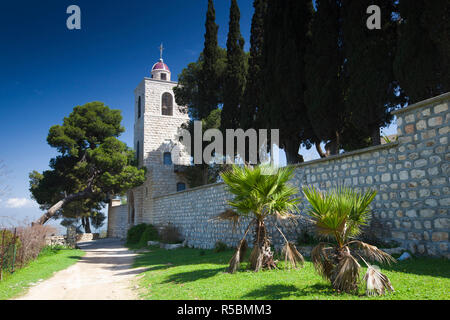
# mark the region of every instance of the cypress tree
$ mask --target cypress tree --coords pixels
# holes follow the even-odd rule
[[[392,119],[390,112],[400,101],[396,94],[398,86],[393,74],[393,59],[395,54],[396,24],[392,17],[394,1],[390,0],[362,0],[354,1],[344,0],[342,8],[343,12],[343,35],[344,55],[346,60],[345,67],[346,76],[345,93],[346,109],[351,118],[351,123],[350,127],[354,127],[360,138],[369,137],[372,145],[380,145],[380,128],[389,124]],[[366,10],[372,4],[378,5],[381,10],[381,29],[369,30],[366,25],[368,17]]]
[[[203,55],[203,60],[202,71],[199,83],[199,103],[197,112],[194,116],[198,119],[204,119],[209,115],[211,111],[217,108],[220,100],[220,88],[218,76],[218,67],[217,65],[219,57],[219,50],[217,37],[218,31],[218,26],[215,22],[215,12],[213,0],[208,0],[208,7],[206,17],[205,30],[206,28]]]
[[[268,0],[253,0],[254,13],[252,19],[250,42],[251,43],[249,60],[248,63],[248,72],[246,84],[246,88],[244,94],[243,102],[241,106],[241,115],[240,124],[243,129],[255,128],[259,127],[256,123],[258,110],[260,110],[263,99],[262,89],[263,85],[262,76],[262,54],[264,39],[264,20],[267,9]]]
[[[318,139],[316,145],[322,141],[328,142],[329,150],[329,154],[337,154],[340,148],[345,119],[345,111],[343,97],[343,76],[342,69],[343,65],[342,42],[342,37],[340,21],[340,0],[316,0],[316,10],[311,27],[312,39],[306,58],[306,65],[305,69],[307,85],[307,89],[305,93],[305,103],[307,107],[307,112],[313,128],[314,132]]]
[[[395,74],[402,88],[408,97],[410,104],[441,94],[450,90],[450,3],[446,0],[435,0],[431,1],[417,0],[401,0],[399,6],[400,15],[399,32],[397,43],[398,48],[395,59],[394,66]]]
[[[312,0],[269,0],[264,31],[263,67],[264,81],[263,85],[264,97],[264,105],[259,118],[265,128],[280,128],[280,147],[285,151],[288,164],[302,162],[303,158],[299,154],[299,148],[302,143],[309,149],[314,136],[304,103],[305,79],[305,57],[306,49],[310,40],[308,35],[312,13]]]
[[[240,104],[242,103],[242,99],[245,86],[246,71],[245,62],[246,57],[244,51],[244,40],[240,32],[240,11],[236,0],[231,0],[229,23],[229,29],[227,41],[227,64],[225,73],[224,88],[223,107],[221,115],[221,127],[224,133],[226,129],[234,129],[239,128],[240,123]]]

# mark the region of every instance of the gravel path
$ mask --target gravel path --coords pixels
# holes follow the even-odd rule
[[[135,276],[144,271],[143,269],[132,268],[132,264],[136,254],[125,248],[120,240],[114,239],[102,239],[77,244],[86,254],[77,263],[66,269],[55,273],[53,277],[40,283],[33,287],[23,296],[18,298],[18,300],[133,300],[138,299],[134,282]]]

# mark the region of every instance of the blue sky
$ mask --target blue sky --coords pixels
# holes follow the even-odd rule
[[[52,125],[61,123],[63,118],[71,112],[74,106],[93,101],[101,101],[112,108],[122,110],[123,123],[127,131],[119,138],[132,146],[134,89],[144,76],[149,76],[151,67],[159,58],[158,46],[162,41],[165,47],[164,60],[171,68],[173,80],[177,81],[177,76],[188,63],[196,60],[203,48],[204,23],[207,4],[207,0],[169,0],[165,1],[147,0],[120,1],[116,0],[70,0],[25,1],[17,0],[2,3],[0,14],[0,160],[4,160],[9,172],[6,179],[0,177],[0,184],[10,186],[9,193],[0,199],[0,222],[3,215],[21,220],[26,217],[34,220],[42,213],[30,199],[28,188],[28,173],[34,170],[42,171],[48,168],[48,161],[57,153],[45,143],[48,130]],[[225,48],[228,28],[229,0],[215,0],[216,22],[219,26],[219,44]],[[250,27],[253,11],[252,0],[238,0],[241,12],[241,32],[246,41],[245,49],[249,50]],[[81,30],[68,30],[66,26],[66,8],[74,3],[81,8]],[[314,149],[304,155],[307,160],[317,157]]]

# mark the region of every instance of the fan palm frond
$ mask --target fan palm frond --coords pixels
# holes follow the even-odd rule
[[[282,251],[285,257],[285,264],[288,265],[292,266],[293,268],[297,268],[297,263],[299,263],[302,267],[304,263],[304,259],[303,257],[297,249],[295,245],[293,243],[287,242],[283,248]]]
[[[334,288],[339,291],[348,292],[352,292],[357,289],[357,285],[359,278],[359,273],[360,265],[357,261],[353,256],[349,254],[345,254],[343,258],[340,261],[336,269],[336,276],[333,283]]]
[[[330,280],[334,266],[330,257],[329,251],[334,248],[329,247],[327,243],[320,243],[312,249],[311,254],[311,259],[315,268],[316,272],[326,280]]]
[[[377,266],[373,266],[366,263],[368,267],[367,271],[363,278],[366,284],[366,296],[383,295],[386,293],[386,289],[389,292],[393,292],[395,291],[388,278],[386,275],[382,274]]]
[[[232,222],[232,228],[233,234],[236,230],[237,226],[239,226],[241,216],[235,211],[231,210],[232,209],[227,209],[227,210],[214,217],[208,220],[211,221],[228,221]]]
[[[239,244],[234,254],[230,260],[228,270],[229,273],[234,273],[238,270],[243,257],[247,248],[247,243],[245,239],[242,239],[239,243]]]
[[[369,259],[373,261],[378,261],[376,262],[391,264],[391,263],[395,263],[396,261],[392,256],[385,252],[381,250],[377,247],[358,240],[353,240],[348,243],[349,245],[354,244],[356,244],[358,248],[361,252],[360,253]]]

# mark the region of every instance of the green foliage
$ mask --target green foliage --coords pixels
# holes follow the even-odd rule
[[[316,143],[320,143],[319,141],[330,141],[330,154],[338,154],[341,142],[341,138],[344,127],[346,117],[343,90],[344,73],[342,71],[344,60],[341,43],[342,41],[340,6],[338,0],[317,0],[316,3],[317,10],[314,15],[311,27],[312,40],[310,45],[307,49],[305,68],[306,81],[305,102],[308,116],[318,141]]]
[[[263,101],[262,99],[263,81],[262,77],[263,55],[262,51],[264,42],[264,20],[266,15],[268,0],[253,0],[254,13],[252,19],[250,42],[250,55],[248,61],[248,70],[244,95],[240,110],[240,126],[245,130],[258,127],[256,121],[258,117],[257,113],[261,108]]]
[[[448,18],[450,14],[450,3],[446,0],[427,1],[423,0],[402,0],[399,4],[399,11],[401,18],[398,29],[397,48],[394,64],[395,75],[409,99],[409,103],[413,103],[433,97],[446,92],[450,91],[450,24]]]
[[[312,2],[304,0],[291,0],[287,1],[269,1],[264,29],[263,64],[263,104],[261,112],[258,112],[260,126],[267,129],[280,128],[280,146],[286,153],[288,164],[303,162],[303,158],[298,153],[301,143],[309,149],[315,139],[310,122],[307,116],[306,107],[304,103],[304,92],[306,87],[305,70],[305,56],[307,47],[310,40],[309,29],[312,13]]]
[[[225,73],[224,88],[223,107],[221,115],[221,128],[224,133],[226,129],[235,129],[240,127],[240,106],[245,88],[246,76],[246,55],[244,51],[244,44],[245,42],[240,32],[240,11],[236,0],[232,0],[231,3],[229,18],[229,28],[227,42],[227,65]]]
[[[159,241],[159,237],[157,229],[152,225],[151,224],[147,224],[146,227],[142,233],[142,234],[138,243],[140,247],[144,247],[147,246],[148,241]]]
[[[12,274],[6,275],[4,280],[0,282],[0,300],[5,300],[13,298],[25,292],[32,284],[37,282],[38,280],[50,278],[56,272],[64,269],[77,262],[84,254],[84,252],[80,250],[68,249],[67,250],[46,248],[38,257],[38,258],[28,263],[26,267],[17,270]]]
[[[215,244],[214,248],[214,252],[217,253],[225,251],[229,248],[228,247],[224,242],[218,241]]]
[[[371,211],[369,206],[376,195],[376,191],[370,190],[364,193],[355,192],[350,188],[342,186],[335,189],[324,192],[319,191],[313,187],[303,187],[303,192],[310,205],[306,212],[315,220],[318,233],[323,236],[330,238],[335,238],[339,245],[345,244],[349,238],[353,238],[361,234],[361,227],[367,225],[370,219]]]
[[[137,225],[136,225],[127,230],[127,234],[126,241],[126,245],[132,245],[137,244],[139,243],[142,236],[147,227],[148,226],[144,223],[142,223]]]
[[[62,205],[54,208],[39,220],[39,223],[43,223],[56,214],[65,214],[69,217],[84,215],[99,208],[100,204],[107,201],[109,195],[125,193],[125,191],[142,184],[145,180],[145,169],[140,169],[135,166],[134,152],[116,138],[125,130],[121,125],[122,117],[119,110],[112,110],[100,102],[92,102],[81,106],[77,106],[69,116],[64,118],[63,125],[56,125],[51,127],[47,139],[49,145],[57,149],[61,154],[50,160],[50,169],[41,173],[34,171],[30,174],[30,190],[34,199],[40,204],[45,211],[61,200],[65,200]],[[82,208],[77,215],[68,206],[65,213],[64,208],[72,201],[79,203],[73,208]]]
[[[224,166],[222,165],[211,163],[204,163],[202,159],[202,164],[195,164],[185,169],[184,173],[187,179],[188,184],[191,188],[199,186],[216,182],[219,176],[219,172],[221,171]],[[220,126],[221,109],[215,109],[209,114],[207,118],[201,120],[202,122],[202,137],[207,130],[212,129],[218,129]],[[194,127],[194,121],[189,121],[187,125],[183,124],[183,128],[187,129],[189,131],[191,138],[191,146],[194,145],[195,136]],[[202,140],[202,150],[206,149],[205,148],[210,142],[203,141],[203,137]],[[216,156],[213,153],[212,157]]]
[[[375,2],[370,0],[361,0],[359,1],[342,1],[342,35],[343,52],[345,59],[345,97],[346,111],[349,116],[347,120],[361,132],[363,137],[370,137],[372,146],[380,144],[380,128],[388,125],[392,119],[391,113],[402,100],[402,95],[397,96],[398,84],[394,76],[393,63],[396,47],[396,23],[391,16],[394,11],[394,0],[379,0],[375,3],[381,8],[381,30],[369,30],[366,26],[367,16],[366,9]]]
[[[208,116],[210,112],[217,108],[221,97],[219,86],[221,74],[219,61],[220,57],[220,51],[217,38],[218,28],[217,24],[215,22],[215,12],[214,5],[212,0],[208,0],[208,6],[205,25],[205,37],[203,55],[203,64],[201,70],[198,89],[199,95],[199,102],[195,111],[196,119],[202,119]]]
[[[244,216],[248,216],[252,214],[259,219],[263,219],[268,216],[277,214],[282,216],[298,210],[297,205],[300,199],[292,197],[299,192],[297,188],[287,183],[293,176],[293,167],[274,168],[268,165],[260,165],[253,168],[245,166],[241,167],[234,165],[231,169],[220,174],[227,186],[227,190],[234,195],[234,199],[227,202],[239,212],[238,213]]]
[[[288,273],[284,269],[284,259],[280,259],[280,267],[276,270],[257,273],[249,273],[246,269],[248,262],[243,262],[243,270],[232,274],[223,272],[228,267],[229,255],[228,251],[213,254],[213,250],[183,248],[173,251],[156,249],[151,252],[140,254],[135,261],[135,266],[146,269],[139,281],[139,285],[143,289],[141,297],[146,300],[192,300],[196,299],[207,300],[370,300],[448,300],[448,288],[450,284],[450,260],[425,258],[403,261],[391,266],[383,268],[383,272],[395,283],[395,293],[383,296],[371,297],[365,296],[362,287],[357,296],[333,291],[330,285],[321,279],[315,272],[313,264],[308,258],[302,269],[291,269]]]
[[[196,62],[189,63],[187,67],[183,69],[181,73],[178,77],[178,83],[174,90],[176,103],[181,106],[187,106],[189,111],[190,117],[195,120],[200,120],[206,118],[214,110],[218,109],[218,105],[222,103],[223,95],[223,81],[227,58],[225,49],[217,47],[218,55],[215,68],[216,76],[218,84],[209,90],[215,90],[215,93],[211,94],[217,96],[218,101],[214,108],[210,107],[205,112],[205,95],[202,93],[201,84],[203,77],[204,54],[202,53]]]

